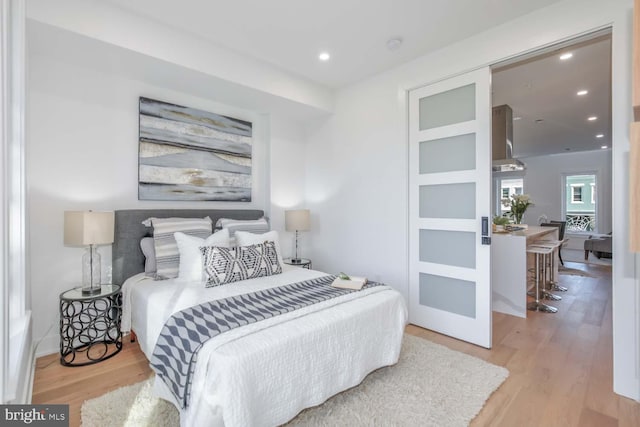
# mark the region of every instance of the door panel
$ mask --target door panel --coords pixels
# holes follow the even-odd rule
[[[420,250],[419,257],[420,261],[475,269],[476,258],[475,243],[475,233],[458,231],[448,231],[429,229],[420,229]]]
[[[471,133],[470,134],[458,135],[450,137],[430,140],[420,142],[419,153],[420,159],[419,174],[436,173],[454,171],[471,170],[475,169],[475,134]]]
[[[481,225],[482,217],[490,218],[491,189],[490,106],[490,72],[488,67],[411,91],[409,98],[409,161],[410,167],[409,186],[409,232],[410,322],[420,326],[489,348],[491,344],[490,246],[482,244]]]
[[[419,130],[424,130],[441,127],[462,122],[475,120],[475,84],[473,83],[468,85],[451,89],[420,98],[419,103]]]
[[[419,214],[420,218],[445,218],[474,219],[476,215],[475,205],[476,189],[475,183],[460,183],[456,184],[420,185],[420,210]]]
[[[420,273],[420,304],[426,306],[454,313],[471,318],[475,318],[475,284],[474,282],[447,277]]]

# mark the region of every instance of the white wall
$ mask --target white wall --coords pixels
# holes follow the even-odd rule
[[[74,33],[112,45],[122,47],[131,51],[219,78],[225,81],[272,95],[304,105],[327,111],[332,109],[333,97],[331,91],[320,85],[287,73],[270,63],[245,56],[236,52],[208,42],[202,38],[185,33],[151,19],[129,12],[108,2],[97,0],[28,0],[27,5],[27,16],[32,20],[68,30]],[[215,25],[215,17],[212,17],[212,25]],[[88,51],[87,55],[90,59],[92,55]]]
[[[364,276],[390,284],[407,296],[406,278],[407,270],[407,171],[405,130],[402,117],[404,105],[394,84],[374,83],[340,93],[332,119],[317,126],[308,143],[306,180],[308,206],[318,219],[313,224],[310,238],[314,267],[329,272],[347,271],[351,274]]]
[[[626,200],[627,182],[628,124],[630,120],[630,20],[632,0],[570,0],[550,6],[374,77],[339,92],[336,97],[335,114],[315,128],[309,138],[307,156],[307,194],[309,205],[318,218],[311,233],[313,265],[327,271],[348,271],[382,279],[398,289],[406,296],[408,292],[407,262],[407,90],[546,46],[613,23],[613,97],[614,234],[622,236],[615,243],[614,275],[614,388],[616,392],[635,398],[640,397],[638,342],[637,296],[634,258],[628,251],[625,237],[628,223]]]
[[[612,161],[610,149],[595,151],[561,154],[548,156],[529,157],[523,160],[527,164],[526,174],[524,178],[524,192],[531,195],[535,206],[530,207],[525,214],[524,223],[537,226],[539,216],[544,214],[550,219],[562,219],[563,183],[563,175],[587,172],[595,172],[598,187],[597,196],[597,228],[599,233],[609,233],[612,229],[611,215],[612,205],[612,176],[611,171]]]
[[[271,209],[270,216],[272,228],[280,231],[280,242],[284,258],[293,257],[294,233],[285,231],[284,216],[284,210],[291,209],[306,208],[305,197],[305,165],[304,161],[305,149],[305,125],[291,122],[285,118],[273,116],[270,123],[271,129],[271,149],[269,153],[270,163],[270,177],[271,181],[270,194]],[[306,233],[300,233],[299,246],[299,252],[304,257],[308,247],[308,241]]]
[[[62,291],[77,286],[80,282],[82,249],[63,247],[63,211],[68,210],[110,210],[128,208],[185,207],[190,208],[249,208],[264,209],[273,219],[273,228],[282,230],[282,205],[271,207],[271,193],[294,204],[301,203],[304,184],[301,162],[303,133],[301,126],[281,117],[273,117],[156,86],[124,76],[67,63],[43,56],[31,54],[29,58],[28,137],[27,159],[29,206],[31,280],[35,340],[45,338],[37,350],[38,355],[55,352],[58,348],[58,296]],[[137,193],[138,167],[138,96],[144,96],[232,116],[254,122],[253,189],[251,203],[165,202],[138,201]],[[101,247],[104,283],[110,281],[110,247]],[[283,251],[291,251],[285,238]]]

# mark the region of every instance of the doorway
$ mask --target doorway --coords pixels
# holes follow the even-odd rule
[[[478,314],[492,309],[479,296],[479,290],[486,290],[478,262],[484,241],[480,229],[481,215],[476,209],[467,216],[452,216],[440,207],[450,206],[453,200],[470,198],[452,198],[449,187],[459,183],[475,185],[473,192],[478,202],[490,194],[491,216],[506,214],[501,202],[502,198],[529,193],[534,203],[525,215],[522,223],[533,226],[553,220],[569,221],[572,217],[566,211],[564,186],[568,172],[577,176],[587,170],[596,177],[599,188],[590,185],[592,205],[598,204],[598,216],[593,211],[594,227],[582,231],[571,229],[569,235],[574,245],[582,245],[588,232],[611,227],[611,36],[608,30],[577,39],[491,67],[494,124],[493,153],[493,190],[476,193],[482,178],[476,172],[486,166],[477,158],[473,162],[460,166],[462,149],[456,149],[456,156],[448,155],[445,148],[466,144],[460,137],[473,134],[471,153],[487,144],[475,127],[479,116],[473,115],[449,122],[440,120],[433,126],[426,126],[429,119],[446,117],[447,105],[466,106],[462,92],[471,90],[477,98],[485,89],[477,81],[464,74],[412,91],[410,97],[410,237],[410,322],[439,332],[488,347],[486,337],[478,339],[483,324],[491,329],[490,322],[478,322]],[[459,254],[444,260],[443,248],[452,246],[452,237],[461,234],[460,247],[474,247],[473,262],[462,265]],[[499,115],[509,120],[500,129],[505,137],[495,139],[495,118]],[[470,111],[491,115],[476,99],[476,109],[456,108],[451,111]],[[432,100],[436,104],[430,115],[423,115]],[[445,245],[439,235],[448,232]],[[430,195],[437,190],[442,190],[442,196]]]
[[[525,213],[523,223],[535,225],[552,220],[567,221],[567,240],[562,250],[563,258],[569,262],[611,265],[611,258],[603,260],[591,255],[584,259],[585,242],[590,236],[603,237],[612,233],[612,130],[611,31],[606,29],[492,66],[492,104],[494,109],[506,105],[512,113],[509,153],[524,164],[523,170],[493,172],[494,199],[492,204],[494,216],[504,214],[500,201],[510,186],[531,196],[534,204]],[[501,146],[496,150],[494,137],[494,162],[504,160],[495,157],[495,153],[505,153]]]

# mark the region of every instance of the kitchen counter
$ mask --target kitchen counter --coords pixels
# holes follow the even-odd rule
[[[527,268],[532,266],[533,257],[528,255],[526,251],[527,245],[539,240],[558,240],[558,227],[551,227],[530,226],[526,229],[507,233],[493,233],[491,245],[492,305],[492,310],[524,318],[527,314]],[[553,274],[557,278],[557,268],[558,262],[556,262],[556,270]]]

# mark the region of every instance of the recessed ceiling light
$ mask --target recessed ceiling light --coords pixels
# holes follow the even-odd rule
[[[596,138],[603,138],[604,136],[604,134],[598,134],[597,133]]]
[[[602,144],[601,149],[606,149],[609,147],[607,145],[603,145]]]
[[[321,52],[318,56],[319,60],[324,61],[328,61],[330,58],[330,54],[326,52]]]
[[[597,116],[591,116],[586,120],[590,121],[594,121],[597,120]]]
[[[512,120],[517,121],[522,119],[522,117],[518,116],[516,116],[512,118],[514,119]]]
[[[572,53],[568,52],[569,53],[565,53],[560,56],[561,61],[562,60],[565,60],[570,59],[573,55]]]
[[[583,96],[589,93],[588,92],[587,90],[581,90],[577,92],[578,97],[579,96]]]

